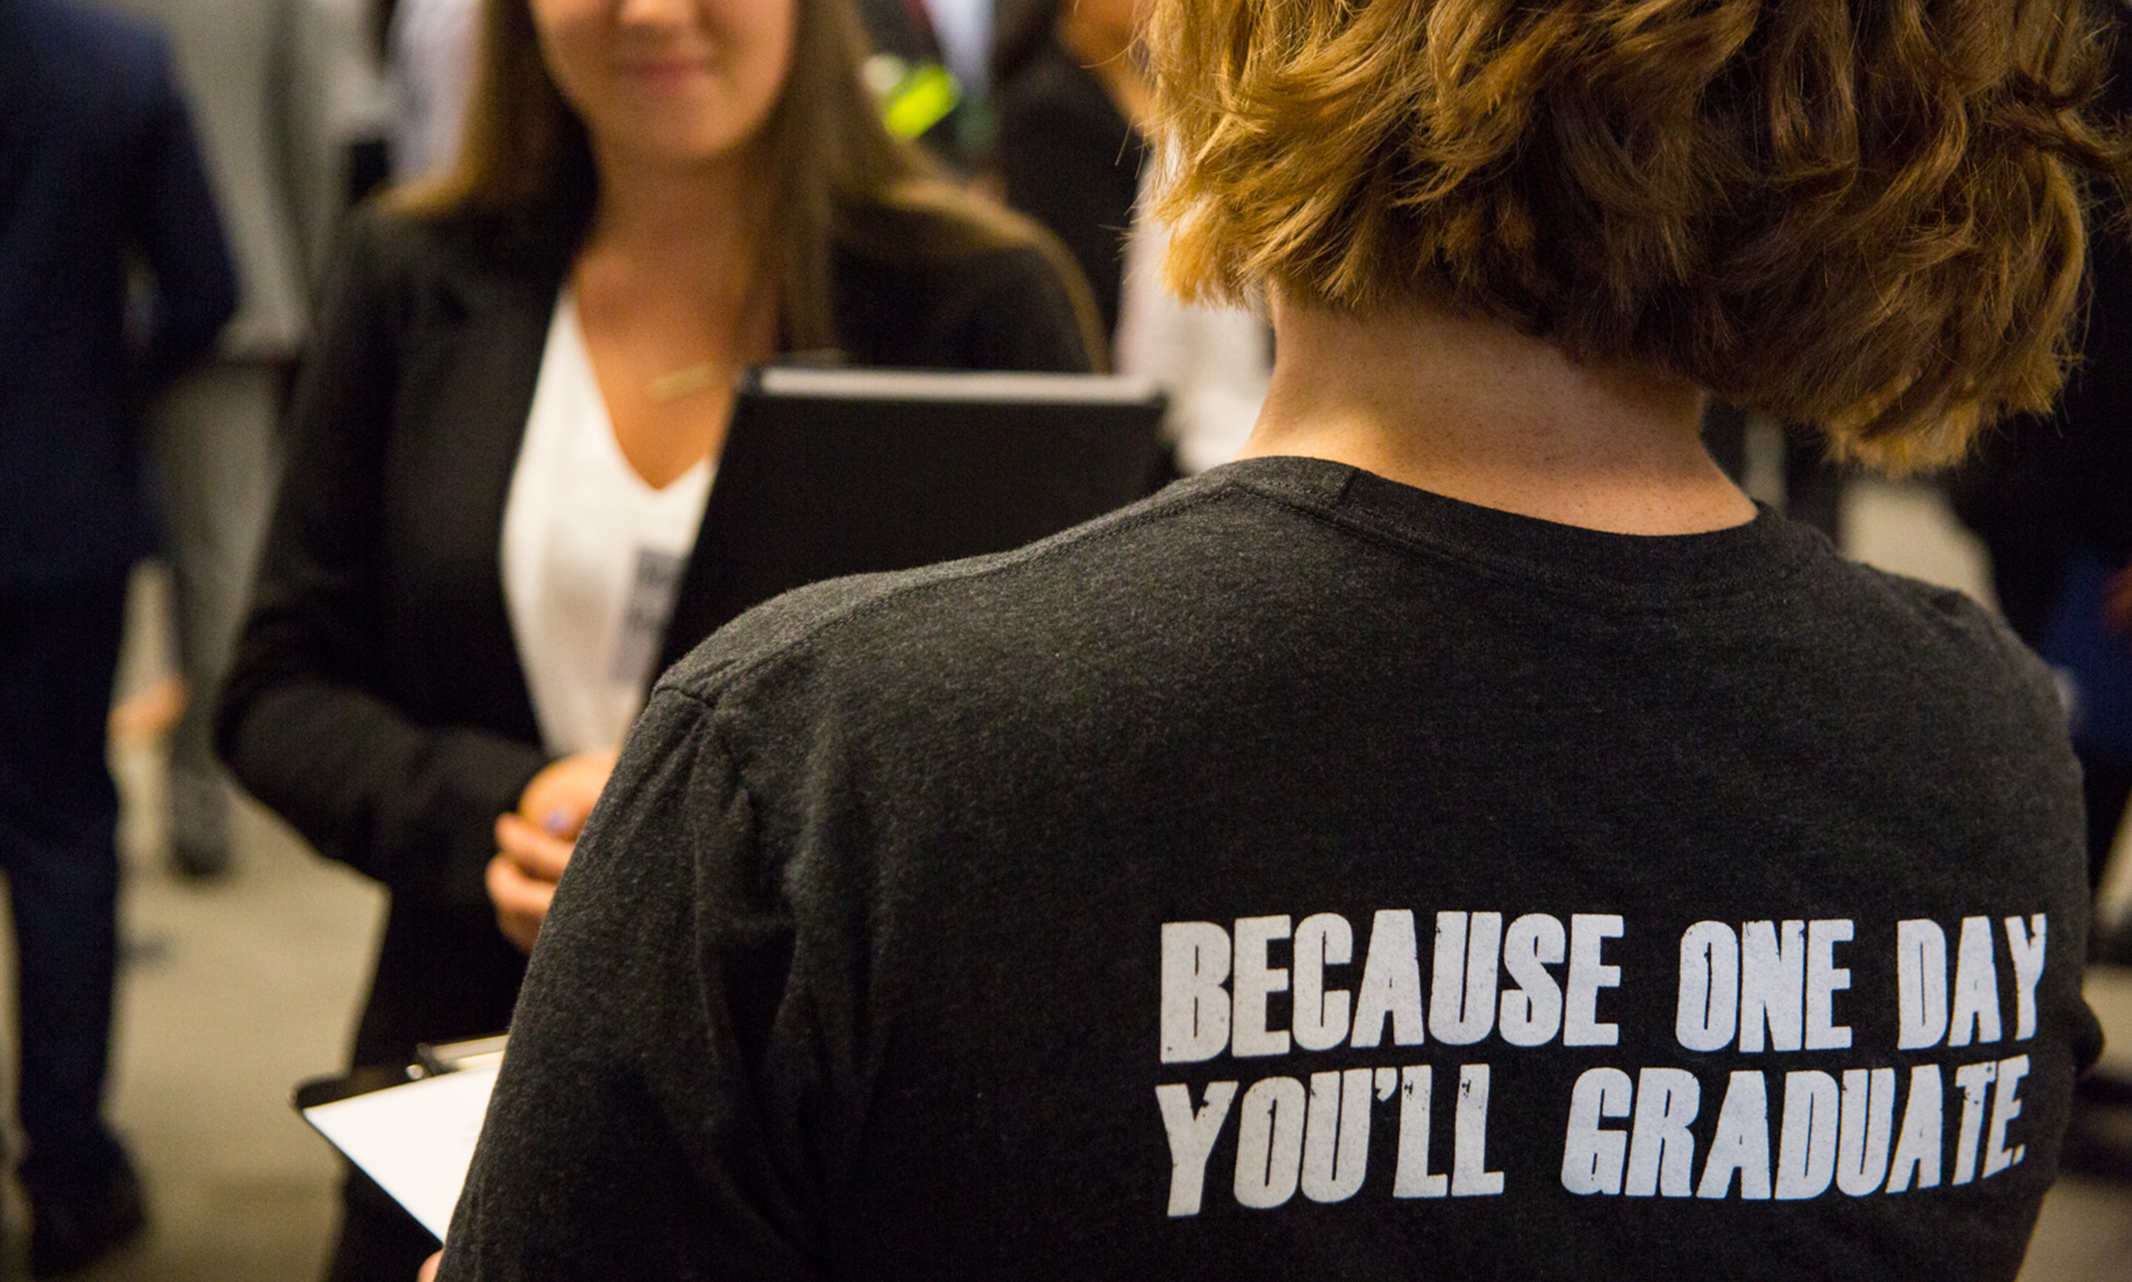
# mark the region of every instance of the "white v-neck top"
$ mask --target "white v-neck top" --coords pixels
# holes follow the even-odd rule
[[[634,470],[620,448],[590,361],[573,296],[566,287],[556,303],[505,508],[502,532],[501,573],[514,642],[547,750],[563,755],[616,745],[642,704],[708,498],[714,469],[708,457],[664,488],[653,488]]]

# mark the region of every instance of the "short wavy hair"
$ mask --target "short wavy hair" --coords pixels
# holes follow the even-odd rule
[[[1982,426],[2009,412],[2046,409],[2065,374],[2080,296],[2090,175],[2120,185],[2132,171],[2122,133],[2091,115],[2106,56],[2104,16],[2069,0],[1156,0],[1149,27],[1163,180],[1157,210],[1175,230],[1165,275],[1185,297],[1245,301],[1268,285],[1299,301],[1360,314],[1420,298],[1548,337],[1580,361],[1654,366],[1735,403],[1821,428],[1834,453],[1893,471],[1954,461]]]

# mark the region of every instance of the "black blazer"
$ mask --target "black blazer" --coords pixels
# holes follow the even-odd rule
[[[404,1064],[415,1043],[493,1032],[507,1024],[525,960],[497,931],[483,881],[495,822],[547,760],[510,631],[498,565],[503,510],[558,289],[575,251],[570,220],[423,220],[371,210],[356,214],[345,236],[291,412],[292,453],[245,628],[219,710],[218,744],[238,778],[322,851],[385,884],[391,907],[353,1057],[357,1064]],[[1090,364],[1066,287],[1036,249],[1011,247],[946,261],[881,261],[842,251],[832,265],[838,343],[852,363],[912,367],[1083,371]],[[662,648],[671,663],[714,628],[700,574],[718,553],[698,546]]]

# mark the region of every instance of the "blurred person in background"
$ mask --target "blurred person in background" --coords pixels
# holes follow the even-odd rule
[[[477,65],[479,0],[397,0],[386,19],[386,66],[395,104],[389,142],[390,171],[393,182],[405,184],[447,172],[456,158]]]
[[[213,703],[240,625],[278,474],[280,415],[313,304],[300,230],[308,219],[297,175],[309,149],[294,127],[305,118],[300,103],[324,91],[303,77],[316,66],[293,56],[306,0],[129,0],[126,6],[166,27],[237,270],[239,306],[212,356],[158,399],[153,415],[154,473],[165,555],[172,570],[177,649],[189,696],[171,739],[169,784],[171,857],[181,876],[212,878],[231,867],[231,788],[212,746]]]
[[[145,1221],[141,1191],[127,1155],[101,1117],[113,1015],[119,863],[115,844],[118,801],[103,754],[130,567],[150,548],[142,474],[142,412],[147,401],[205,353],[236,306],[235,282],[204,171],[162,37],[136,20],[46,0],[0,0],[0,866],[6,873],[15,936],[20,1063],[16,1110],[28,1148],[17,1170],[31,1208],[30,1271],[41,1278],[79,1270],[137,1234]]]
[[[1196,474],[1233,459],[1245,443],[1260,412],[1272,370],[1273,335],[1265,319],[1245,306],[1182,302],[1166,288],[1161,267],[1170,243],[1169,229],[1152,210],[1156,165],[1143,167],[1141,198],[1135,204],[1122,277],[1119,318],[1113,346],[1113,364],[1119,373],[1152,379],[1169,397],[1163,425],[1167,449],[1167,479]]]
[[[1147,208],[1146,193],[1154,173],[1143,131],[1150,96],[1135,31],[1145,0],[1025,0],[1005,11],[994,51],[995,171],[1007,203],[1044,223],[1068,245],[1095,292],[1117,371],[1154,380],[1170,397],[1164,427],[1167,449],[1156,484],[1233,459],[1257,415],[1271,368],[1271,336],[1264,321],[1243,307],[1184,304],[1167,293],[1159,276],[1169,231]]]
[[[288,174],[302,223],[299,233],[306,266],[314,282],[323,276],[342,221],[352,205],[383,184],[389,175],[389,137],[394,105],[383,65],[380,17],[370,0],[293,0],[283,95],[289,112],[281,124],[293,164]]]
[[[1091,366],[1092,312],[1061,250],[1027,221],[964,197],[885,132],[858,72],[865,40],[846,0],[490,0],[482,12],[482,59],[457,165],[442,178],[359,212],[348,227],[293,406],[290,464],[219,723],[221,748],[240,779],[325,853],[380,881],[392,900],[352,1056],[355,1065],[405,1065],[418,1045],[502,1030],[549,896],[651,677],[710,630],[691,572],[717,553],[695,546],[740,370],[794,352],[876,366],[1077,371]],[[435,1242],[368,1182],[351,1176],[332,1278],[407,1280]]]
[[[932,7],[920,0],[857,0],[856,6],[873,52],[864,64],[864,77],[882,107],[884,121],[893,135],[918,142],[934,158],[959,174],[967,169],[976,85],[950,68],[940,32],[934,25]]]
[[[994,16],[994,0],[870,0],[864,8],[878,8],[893,2],[911,13],[914,24],[921,15],[933,34],[933,44],[946,69],[957,79],[967,99],[982,100],[987,94],[989,83],[989,64]]]
[[[1007,204],[1044,224],[1066,244],[1094,292],[1106,338],[1117,331],[1126,243],[1147,150],[1142,131],[1148,108],[1148,86],[1135,45],[1135,16],[1146,0],[1022,0],[1017,9],[1002,10],[991,66],[994,162]]]
[[[1270,392],[1241,460],[1011,555],[810,586],[744,616],[666,674],[636,726],[548,916],[441,1265],[446,1282],[540,1278],[1251,1277],[2014,1279],[2057,1163],[2074,1081],[2101,1043],[2081,988],[2087,914],[2078,776],[2049,674],[1999,621],[1961,594],[1863,567],[1738,490],[1700,441],[1707,396],[1817,428],[1841,455],[1896,472],[1953,461],[1986,421],[2046,408],[2066,368],[2086,234],[2082,177],[2132,177],[2132,146],[2084,113],[2101,68],[2082,3],[1687,0],[1538,5],[1477,0],[1155,0],[1150,39],[1170,278],[1187,296],[1266,300],[1279,341]]]
[[[1994,592],[2007,621],[2024,640],[2060,668],[2082,762],[2091,881],[2100,882],[2132,790],[2132,247],[2122,234],[2105,234],[2091,241],[2081,357],[2052,413],[2013,420],[1989,438],[1979,456],[1957,474],[1952,491],[1957,512],[1988,546]],[[2132,46],[2121,7],[2105,109],[2118,121],[2132,121]],[[2105,941],[2115,960],[2132,961],[2132,939]],[[2105,207],[2118,228],[2131,212],[2119,198]]]

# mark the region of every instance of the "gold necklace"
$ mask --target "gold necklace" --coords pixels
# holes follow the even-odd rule
[[[646,385],[646,393],[656,402],[663,403],[709,389],[719,384],[726,367],[722,362],[706,361],[660,375],[649,380]]]

